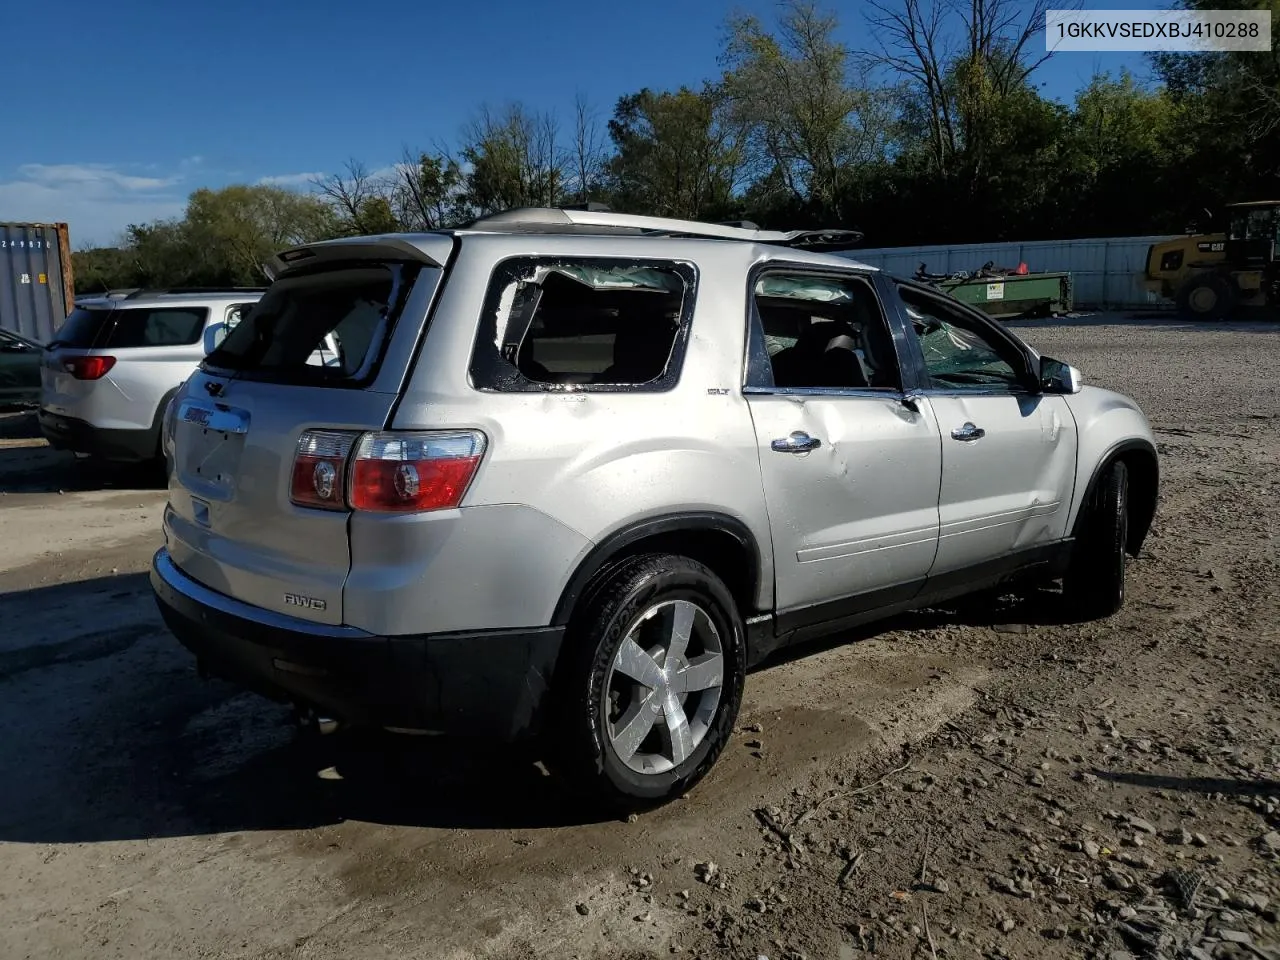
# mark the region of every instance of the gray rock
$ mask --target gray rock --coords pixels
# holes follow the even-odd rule
[[[1280,852],[1280,831],[1270,831],[1259,838],[1260,845],[1273,852]]]
[[[1126,815],[1125,822],[1132,828],[1141,832],[1153,835],[1157,833],[1155,826],[1145,819],[1131,815]],[[1280,835],[1276,835],[1279,842],[1280,840]]]
[[[1251,934],[1241,931],[1221,929],[1217,933],[1218,937],[1223,941],[1248,945],[1252,945],[1253,941]]]
[[[695,875],[700,882],[708,884],[714,883],[719,875],[719,868],[717,864],[711,861],[699,863],[695,866]]]
[[[1099,844],[1091,840],[1085,840],[1082,845],[1083,852],[1091,859],[1096,859],[1100,856],[1101,848]]]
[[[1014,920],[1007,918],[999,922],[998,929],[1004,933],[1008,933],[1015,929],[1016,925]]]
[[[583,916],[589,915],[591,911],[588,904],[580,902],[581,903],[576,904],[576,909],[577,913]]]

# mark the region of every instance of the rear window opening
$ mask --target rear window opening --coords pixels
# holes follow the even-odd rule
[[[539,390],[554,387],[573,389],[668,389],[676,381],[692,304],[693,272],[687,265],[671,263],[654,264],[604,260],[544,261],[525,259],[501,264],[490,286],[481,335],[472,364],[472,380],[480,389]]]
[[[399,314],[421,267],[415,264],[362,262],[358,265],[320,267],[275,281],[257,303],[242,309],[236,322],[202,366],[205,370],[232,371],[248,379],[355,386],[373,380]]]
[[[50,343],[49,347],[68,347],[80,349],[120,349],[191,345],[200,341],[208,315],[208,309],[199,307],[132,308],[126,309],[77,307],[73,310]]]

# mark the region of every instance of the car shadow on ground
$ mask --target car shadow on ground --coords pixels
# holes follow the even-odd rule
[[[19,625],[19,631],[0,631],[0,728],[20,735],[0,738],[0,830],[0,842],[70,843],[319,827],[351,820],[402,826],[491,829],[533,829],[615,820],[625,813],[594,804],[545,770],[533,748],[345,729],[325,736],[298,730],[289,707],[197,675],[193,659],[166,630],[155,607],[147,575],[140,572],[0,595],[0,622]]]
[[[327,736],[302,731],[292,722],[290,709],[216,680],[200,680],[192,658],[165,629],[154,604],[147,575],[138,572],[0,595],[0,621],[23,625],[0,639],[0,728],[23,732],[21,737],[0,738],[0,769],[23,772],[0,781],[0,842],[63,843],[314,828],[350,820],[401,826],[477,829],[532,829],[582,825],[618,819],[627,813],[577,793],[565,779],[549,774],[536,744],[510,746],[376,731],[340,730]],[[839,635],[823,644],[830,648],[898,629],[960,623],[982,618],[978,601],[947,611],[925,611]],[[769,659],[768,667],[816,652],[812,643]],[[1000,612],[1021,610],[1016,599],[1004,598]]]
[[[34,410],[0,410],[0,493],[49,493],[102,490],[156,490],[164,488],[164,479],[161,471],[149,465],[114,464],[91,458],[79,458],[72,452],[52,449],[43,438]]]
[[[1149,774],[1099,769],[1095,768],[1090,772],[1100,780],[1114,784],[1183,793],[1195,793],[1205,795],[1219,794],[1230,797],[1253,796],[1273,796],[1280,792],[1280,782],[1269,780],[1252,781],[1227,778],[1205,777],[1181,777],[1157,774]]]

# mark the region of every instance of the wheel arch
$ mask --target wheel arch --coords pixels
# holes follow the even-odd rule
[[[722,579],[737,603],[744,620],[755,613],[762,579],[765,575],[762,552],[755,536],[744,522],[730,515],[708,511],[675,513],[640,520],[618,529],[597,543],[579,564],[564,587],[553,613],[552,625],[567,625],[575,609],[593,582],[627,558],[644,553],[671,553],[686,556],[706,565]]]
[[[1153,523],[1159,492],[1159,462],[1156,447],[1144,438],[1128,438],[1110,447],[1098,461],[1091,474],[1071,534],[1078,537],[1089,506],[1095,497],[1100,483],[1115,462],[1123,461],[1129,476],[1129,527],[1126,549],[1131,556],[1137,556]]]

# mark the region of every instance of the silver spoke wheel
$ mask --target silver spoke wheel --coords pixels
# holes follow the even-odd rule
[[[688,759],[706,737],[719,705],[725,665],[722,639],[709,614],[689,599],[659,602],[644,612],[635,622],[615,654],[604,685],[602,705],[610,748],[627,767],[640,774],[655,774],[667,771]]]

